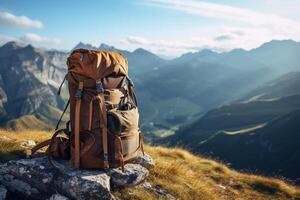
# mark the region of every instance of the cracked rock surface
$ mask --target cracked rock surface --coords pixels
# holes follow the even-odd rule
[[[115,199],[111,192],[111,188],[115,189],[133,186],[143,182],[149,173],[148,169],[145,167],[153,166],[154,162],[149,155],[145,154],[143,158],[139,158],[136,163],[129,163],[125,165],[125,170],[124,174],[119,168],[104,170],[91,170],[75,169],[66,161],[62,160],[54,162],[56,168],[49,164],[48,158],[23,159],[9,162],[0,165],[0,200],[5,199],[49,199],[53,200],[74,199]]]

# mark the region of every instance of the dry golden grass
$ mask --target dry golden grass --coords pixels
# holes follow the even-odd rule
[[[281,180],[253,175],[239,173],[230,169],[224,165],[214,161],[199,157],[179,148],[175,148],[151,147],[147,146],[146,150],[154,159],[156,163],[156,167],[150,170],[150,175],[148,179],[152,186],[161,188],[171,194],[176,198],[183,199],[206,199],[210,200],[217,199],[292,199],[300,198],[300,189],[294,186],[289,185]],[[122,190],[114,193],[114,194],[122,199],[158,199],[157,195],[150,191],[145,191],[145,189],[139,186],[136,187]]]
[[[176,198],[186,200],[193,199],[197,200],[206,199],[212,200],[217,199],[291,199],[300,199],[300,188],[286,183],[281,180],[237,172],[218,162],[193,155],[187,151],[179,148],[150,147],[146,145],[144,150],[153,157],[157,165],[150,170],[150,174],[147,180],[152,186],[162,189]],[[43,131],[19,131],[15,132],[11,131],[0,130],[0,160],[4,161],[12,159],[18,159],[25,155],[26,149],[19,146],[20,142],[28,140],[33,140],[38,143],[51,137],[52,133]],[[155,200],[159,198],[153,191],[149,191],[139,185],[134,187],[116,191],[114,193],[119,199],[132,199]],[[5,140],[5,137],[10,139],[12,140]],[[167,198],[160,197],[162,200]]]
[[[29,154],[28,149],[25,148],[20,146],[20,143],[29,140],[33,140],[37,143],[46,140],[50,138],[52,134],[50,132],[44,131],[32,131],[28,130],[20,131],[16,131],[0,130],[0,161],[3,162],[14,159],[18,159],[26,157],[26,154]]]

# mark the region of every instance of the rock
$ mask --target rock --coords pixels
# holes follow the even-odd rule
[[[149,182],[145,182],[141,184],[140,187],[142,187],[147,190],[154,193],[158,196],[161,197],[157,199],[163,198],[161,199],[175,200],[176,198],[172,195],[168,193],[160,187],[158,186],[153,187]]]
[[[3,185],[0,185],[0,200],[2,200],[6,199],[7,190],[6,189]]]
[[[145,180],[150,171],[140,164],[134,163],[129,163],[125,165],[125,172],[123,173],[120,169],[96,170],[90,170],[76,169],[71,166],[68,161],[61,160],[59,161],[53,161],[54,167],[50,164],[47,158],[46,158],[23,159],[15,161],[10,161],[4,164],[0,165],[0,185],[5,186],[9,194],[16,196],[22,197],[22,199],[49,199],[53,200],[66,199],[115,199],[111,192],[111,188],[129,187],[140,183]]]
[[[68,200],[70,199],[62,195],[58,194],[54,194],[48,199],[51,200]]]
[[[126,163],[124,172],[121,171],[117,169],[114,169],[110,170],[111,183],[114,188],[122,188],[124,187],[136,185],[143,181],[147,176],[148,176],[149,172],[147,169],[140,165],[136,164],[127,164]]]
[[[12,141],[12,139],[6,136],[0,136],[0,141],[6,141],[4,142]]]
[[[135,163],[142,165],[142,166],[147,168],[148,169],[149,169],[155,166],[155,163],[151,156],[145,153],[144,155],[140,155],[136,160]]]
[[[25,148],[32,147],[36,145],[36,142],[32,140],[28,140],[26,141],[21,143],[20,146],[25,147]]]

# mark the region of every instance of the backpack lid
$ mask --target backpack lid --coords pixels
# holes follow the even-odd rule
[[[122,75],[127,76],[128,74],[128,62],[126,58],[119,52],[115,51],[100,51],[85,49],[75,49],[70,55],[67,60],[68,70],[70,72],[74,72],[79,74],[85,76],[89,77],[97,81],[110,74],[115,73],[118,75]]]

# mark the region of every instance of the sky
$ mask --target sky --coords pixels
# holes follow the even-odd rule
[[[219,52],[226,51],[236,48],[253,49],[264,43],[274,39],[292,39],[300,42],[300,0],[197,0],[90,0],[86,1],[74,0],[0,0],[0,45],[12,40],[32,44],[37,47],[50,49],[71,50],[77,43],[82,42],[98,46],[103,43],[131,51],[137,48],[144,48],[164,57],[175,57],[188,52],[193,52],[208,48]]]

